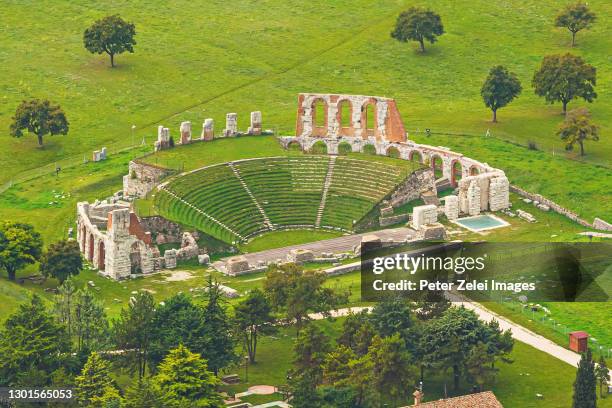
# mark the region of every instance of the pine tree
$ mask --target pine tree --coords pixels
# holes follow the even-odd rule
[[[127,390],[126,393],[125,408],[155,408],[159,406],[159,396],[156,390],[148,379],[143,379],[143,380],[134,382]]]
[[[208,369],[206,361],[198,354],[192,353],[182,345],[175,349],[170,351],[166,357],[159,365],[158,372],[152,379],[153,384],[161,396],[163,406],[169,408],[179,408],[188,407],[206,408],[223,407],[223,401],[221,395],[215,390],[220,381]]]
[[[109,392],[108,387],[114,388],[113,380],[110,376],[110,364],[101,357],[98,353],[92,352],[82,370],[80,375],[75,378],[75,393],[80,404],[86,406],[91,405],[103,397],[105,393]]]
[[[599,384],[600,390],[600,396],[605,398],[604,387],[608,388],[607,387],[610,382],[610,373],[603,355],[601,355],[597,366],[595,370],[595,374]]]
[[[592,354],[590,348],[584,353],[582,355],[578,367],[574,388],[573,403],[572,408],[596,408],[596,388],[597,388],[595,372],[595,364],[592,358]]]
[[[84,351],[96,350],[102,347],[106,343],[108,331],[108,321],[102,303],[96,299],[91,291],[86,287],[82,290],[77,291],[74,303],[74,333],[77,337],[77,351]]]

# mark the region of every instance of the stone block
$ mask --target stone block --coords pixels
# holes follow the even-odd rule
[[[180,143],[183,144],[188,144],[191,142],[192,136],[191,126],[191,122],[187,121],[181,123],[180,128]]]
[[[445,197],[444,213],[449,220],[456,220],[459,216],[459,201],[458,196],[454,195],[450,195]]]
[[[226,263],[226,267],[228,275],[238,275],[245,272],[249,270],[250,268],[248,261],[245,256],[237,256],[229,259]]]
[[[212,118],[208,118],[204,120],[201,138],[202,140],[209,141],[214,139],[214,122]]]
[[[424,225],[418,229],[416,234],[416,238],[422,240],[442,240],[446,239],[446,231],[443,225],[439,223],[432,223],[434,224]]]
[[[223,136],[227,137],[231,137],[235,136],[238,132],[237,118],[237,114],[235,113],[228,113],[226,116],[226,126],[224,130],[223,131]]]
[[[177,264],[177,251],[174,249],[169,249],[164,252],[164,259],[165,267],[168,269],[172,269],[176,268]]]
[[[208,265],[210,262],[210,256],[207,254],[202,254],[198,255],[198,263],[201,265]]]
[[[250,113],[250,125],[247,133],[250,135],[260,135],[262,132],[262,115],[260,111],[255,111]]]
[[[518,217],[523,219],[529,222],[534,222],[536,221],[535,217],[531,214],[523,210],[518,209],[517,211]]]
[[[289,262],[300,263],[310,262],[314,260],[314,255],[311,250],[303,249],[292,249],[287,255],[287,259]]]
[[[431,203],[430,205],[426,205],[414,207],[413,209],[412,224],[415,229],[419,229],[421,226],[437,222],[437,207]]]

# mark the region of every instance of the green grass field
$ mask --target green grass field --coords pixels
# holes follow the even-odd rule
[[[462,4],[449,0],[438,0],[426,4],[441,14],[447,33],[422,56],[415,45],[398,43],[388,35],[398,13],[414,3],[400,0],[366,1],[306,2],[269,0],[255,3],[251,0],[206,3],[204,15],[200,2],[84,1],[2,3],[0,8],[5,26],[0,57],[0,136],[5,142],[0,145],[0,159],[6,166],[0,180],[8,180],[25,171],[69,156],[75,160],[104,145],[131,145],[130,125],[137,125],[136,142],[144,136],[152,144],[156,124],[163,123],[177,136],[179,122],[192,119],[196,133],[205,117],[215,118],[217,131],[222,129],[226,112],[237,112],[240,128],[246,128],[249,111],[262,110],[265,126],[290,134],[294,125],[296,94],[301,91],[336,92],[382,95],[396,98],[409,132],[421,129],[481,134],[491,127],[493,135],[523,143],[533,140],[548,150],[563,151],[553,131],[561,120],[559,105],[549,106],[533,94],[530,85],[531,76],[545,54],[569,52],[570,32],[553,26],[553,19],[562,4],[552,0],[536,2],[517,0],[511,2],[479,0]],[[612,42],[606,23],[612,13],[610,2],[599,0],[588,2],[599,18],[593,29],[578,34],[578,46],[571,50],[598,68],[598,101],[589,105],[602,129],[602,141],[587,145],[587,161],[610,164],[612,144],[606,135],[611,130],[611,102],[606,94],[612,75],[606,67]],[[16,140],[7,135],[11,115],[22,98],[47,97],[63,105],[72,124],[69,136],[48,138],[44,149],[36,148],[33,136]],[[90,55],[82,46],[82,32],[92,21],[110,13],[118,13],[137,24],[136,53],[117,56],[117,68],[111,70],[106,57]],[[492,125],[479,96],[479,88],[491,65],[502,63],[518,74],[524,89],[519,99],[499,113],[500,124]],[[573,101],[570,108],[585,104]]]

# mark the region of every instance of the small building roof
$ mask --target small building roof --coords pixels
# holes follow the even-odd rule
[[[437,401],[427,402],[416,405],[412,405],[409,407],[428,408],[476,408],[474,407],[483,408],[503,408],[502,404],[497,399],[491,390],[483,392],[472,394],[446,399],[442,399]]]
[[[588,338],[589,336],[587,332],[581,331],[573,331],[575,332],[571,332],[568,334],[572,337],[580,339],[581,338]]]

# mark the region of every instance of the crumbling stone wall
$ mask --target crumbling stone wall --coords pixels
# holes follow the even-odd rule
[[[161,167],[137,161],[131,161],[129,164],[129,171],[127,175],[123,176],[123,193],[125,197],[129,196],[142,198],[146,196],[161,180],[171,174],[172,171]]]
[[[390,203],[393,207],[397,207],[403,204],[419,198],[421,193],[428,191],[435,191],[435,180],[433,171],[427,168],[418,170],[412,173],[398,186],[389,199]]]

